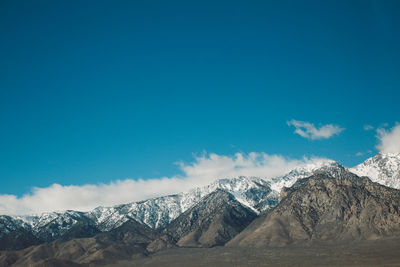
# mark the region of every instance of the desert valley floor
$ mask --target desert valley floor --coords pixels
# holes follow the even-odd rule
[[[265,266],[400,266],[400,239],[372,240],[345,244],[326,245],[316,245],[299,247],[293,246],[282,248],[265,248],[261,249],[247,248],[228,248],[224,247],[206,248],[183,248],[164,250],[148,257],[139,258],[135,260],[119,262],[108,267],[149,266],[159,266],[173,267],[196,266],[240,267]]]

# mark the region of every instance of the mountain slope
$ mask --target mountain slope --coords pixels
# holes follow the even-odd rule
[[[262,215],[254,221],[242,232],[230,241],[226,246],[253,247],[280,246],[292,244],[323,241],[324,242],[338,242],[365,239],[377,239],[387,236],[400,236],[400,191],[374,183],[365,177],[359,177],[349,172],[338,179],[328,175],[320,173],[308,178],[300,180],[294,184],[291,188],[282,190],[282,202],[269,213]]]
[[[234,198],[244,206],[257,213],[261,213],[270,209],[278,204],[279,196],[279,191],[282,186],[290,186],[298,179],[306,177],[320,169],[332,169],[343,168],[340,164],[329,160],[320,160],[312,164],[308,164],[295,169],[285,176],[273,178],[241,177],[229,179],[219,179],[207,186],[196,188],[187,192],[174,195],[165,196],[128,204],[124,204],[111,207],[99,207],[89,212],[70,211],[45,213],[39,216],[15,216],[11,224],[1,224],[7,221],[6,216],[0,216],[0,228],[6,228],[13,225],[10,229],[15,228],[23,228],[30,233],[41,242],[50,242],[67,235],[64,239],[70,239],[74,237],[89,237],[94,235],[97,231],[105,232],[117,228],[132,218],[141,223],[145,224],[154,229],[159,228],[164,228],[181,214],[196,204],[205,196],[220,189],[230,193]],[[84,233],[71,233],[71,228],[86,226],[91,231]],[[27,242],[27,247],[32,242]],[[7,247],[6,242],[4,242],[5,247]]]
[[[0,216],[0,250],[12,250],[25,248],[25,247],[41,243],[41,240],[36,237],[32,232],[30,225],[26,224],[24,221],[13,218],[9,216]]]
[[[298,167],[292,170],[288,173],[282,176],[275,177],[271,178],[267,178],[265,179],[271,183],[271,189],[275,191],[279,194],[279,193],[283,187],[291,187],[297,180],[308,177],[312,175],[317,171],[331,173],[336,173],[338,168],[341,169],[346,169],[342,165],[337,162],[332,160],[321,159]]]
[[[367,176],[373,181],[393,188],[400,189],[400,153],[389,153],[385,154],[383,153],[379,153],[373,157],[366,160],[366,161],[355,167],[349,170],[360,176]]]
[[[230,179],[219,179],[207,186],[196,188],[184,193],[151,199],[139,202],[121,205],[109,208],[100,207],[89,213],[89,215],[93,220],[98,222],[99,228],[106,231],[113,228],[124,222],[126,218],[131,217],[138,221],[143,223],[153,228],[163,228],[185,211],[200,201],[205,196],[213,192],[218,189],[222,189],[230,193],[240,202],[244,205],[259,212],[255,207],[262,201],[266,202],[263,208],[268,209],[270,205],[274,206],[278,196],[271,191],[270,184],[261,178],[253,177],[241,177]],[[271,203],[266,201],[272,199]]]
[[[63,264],[66,266],[71,266],[79,264],[88,264],[96,266],[113,262],[117,260],[130,259],[148,254],[147,247],[156,239],[163,236],[154,230],[133,220],[130,220],[121,226],[111,231],[99,234],[90,238],[77,238],[66,241],[59,240],[30,247],[26,249],[18,251],[1,252],[0,257],[2,266],[42,266],[46,263],[50,266],[59,266]],[[173,246],[173,244],[168,244],[168,246]]]
[[[319,160],[311,164],[307,164],[295,169],[287,175],[274,178],[247,177],[243,176],[229,179],[219,179],[209,185],[196,188],[192,190],[174,195],[165,196],[134,203],[120,205],[112,207],[100,207],[88,213],[87,216],[91,218],[102,231],[107,231],[120,225],[130,217],[155,229],[164,227],[181,214],[197,203],[205,196],[213,192],[218,189],[222,189],[231,194],[243,205],[258,213],[266,211],[278,204],[279,192],[283,186],[290,186],[299,179],[307,177],[311,175],[316,171],[320,169],[336,169],[342,166],[336,162],[329,160]]]
[[[74,225],[78,224],[95,225],[95,223],[89,218],[85,212],[73,211],[69,210],[64,212],[59,212],[45,213],[40,216],[36,216],[28,217],[26,222],[30,223],[34,235],[38,237],[41,241],[49,242],[61,237],[71,229]]]
[[[169,234],[176,240],[179,246],[194,247],[210,247],[224,244],[240,232],[253,220],[257,217],[256,213],[240,204],[231,194],[219,189],[204,197],[201,201],[191,208],[183,213],[178,218],[171,222],[164,231]]]

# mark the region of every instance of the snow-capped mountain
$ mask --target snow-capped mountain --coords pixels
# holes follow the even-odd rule
[[[91,211],[87,212],[70,211],[45,213],[38,216],[0,216],[0,229],[14,229],[23,228],[31,231],[39,238],[44,241],[48,241],[56,239],[62,236],[78,223],[83,223],[95,226],[102,231],[109,231],[118,227],[130,219],[134,219],[139,222],[147,225],[152,228],[163,228],[173,220],[200,201],[204,197],[218,189],[226,191],[230,193],[243,205],[251,209],[257,213],[270,208],[277,204],[279,194],[271,190],[270,183],[260,178],[254,177],[240,177],[231,179],[220,179],[207,186],[196,188],[187,192],[174,195],[165,196],[127,204],[123,204],[111,207],[99,207]]]
[[[271,189],[279,193],[283,187],[290,187],[299,179],[305,178],[311,176],[314,172],[318,171],[323,172],[327,172],[336,177],[337,175],[335,174],[338,170],[346,168],[337,162],[332,160],[327,160],[321,159],[321,160],[298,167],[294,169],[287,174],[283,176],[275,177],[271,179],[267,179],[271,185]]]
[[[144,201],[110,207],[99,207],[86,214],[95,222],[101,231],[108,231],[121,225],[128,220],[132,218],[153,228],[162,228],[176,218],[185,211],[200,201],[202,198],[218,189],[224,190],[232,194],[241,203],[258,213],[266,208],[276,205],[275,201],[277,198],[270,188],[270,184],[261,178],[253,177],[241,177],[230,179],[220,179],[207,186],[196,188],[188,192],[150,199]],[[256,208],[259,203],[270,199],[274,199],[271,203],[267,203],[268,206],[261,208]]]
[[[31,230],[30,226],[31,225],[20,219],[9,216],[2,215],[4,216],[0,216],[0,238],[11,232],[23,229]]]
[[[373,157],[368,159],[364,162],[357,166],[350,169],[350,171],[360,176],[367,176],[373,181],[392,188],[400,189],[400,153],[379,153]]]
[[[41,240],[48,241],[56,239],[64,235],[76,224],[81,223],[94,226],[101,231],[109,231],[120,226],[130,219],[133,219],[154,229],[166,227],[169,223],[175,219],[181,214],[201,201],[202,198],[217,190],[223,190],[231,194],[240,203],[254,212],[258,214],[270,209],[278,204],[280,191],[283,186],[288,187],[292,185],[299,179],[307,177],[317,172],[321,172],[328,173],[336,177],[346,168],[334,161],[330,160],[321,160],[312,164],[308,164],[295,169],[286,175],[274,178],[240,177],[229,179],[219,179],[209,185],[178,194],[154,198],[138,202],[123,204],[111,207],[100,207],[88,212],[71,211],[46,213],[39,216],[17,216],[13,217],[5,216],[0,216],[0,230],[2,226],[2,220],[9,222],[4,217],[11,218],[15,225],[30,231]]]
[[[74,225],[78,223],[84,223],[92,225],[96,224],[89,218],[85,212],[73,211],[68,210],[64,212],[54,212],[41,214],[40,216],[23,216],[15,217],[22,221],[26,224],[28,224],[35,236],[44,241],[50,241],[58,238],[64,235]]]

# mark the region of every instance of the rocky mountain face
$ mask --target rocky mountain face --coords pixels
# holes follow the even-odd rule
[[[367,176],[373,181],[393,188],[400,189],[400,153],[389,153],[385,154],[383,153],[379,153],[373,157],[366,160],[366,161],[355,167],[350,169],[350,171],[360,176]]]
[[[284,187],[291,187],[297,180],[311,176],[314,173],[318,171],[320,172],[337,173],[337,169],[345,169],[345,167],[338,163],[332,160],[322,160],[324,159],[295,168],[288,173],[282,176],[275,177],[271,178],[264,178],[271,183],[271,189],[279,194],[281,189]]]
[[[107,232],[119,227],[129,220],[133,219],[154,229],[158,229],[163,228],[185,211],[195,205],[204,197],[217,190],[224,190],[232,195],[238,201],[255,212],[268,209],[276,205],[278,200],[278,193],[271,190],[269,183],[260,178],[252,177],[240,177],[232,179],[220,179],[207,186],[191,190],[191,191],[174,195],[156,198],[134,203],[120,205],[112,207],[100,207],[88,212],[69,211],[45,213],[39,216],[0,216],[0,248],[7,249],[18,249],[26,247],[39,242],[50,242],[60,238],[89,237],[99,232]],[[24,246],[24,242],[17,242],[11,245],[10,241],[16,239],[11,236],[19,236],[26,241]],[[86,227],[86,231],[82,231],[82,227]]]
[[[368,240],[381,238],[389,236],[400,236],[400,191],[373,182],[366,177],[359,177],[349,172],[345,172],[338,178],[322,173],[297,181],[291,188],[282,189],[282,199],[279,205],[270,212],[259,217],[242,232],[228,242],[227,246],[252,247],[284,246],[290,244],[303,244],[309,242],[337,242],[357,240]]]
[[[176,219],[170,223],[164,231],[175,239],[178,246],[189,247],[210,247],[218,245],[223,245],[228,241],[239,233],[252,221],[257,217],[256,213],[240,204],[231,194],[225,191],[218,189],[205,197],[197,204],[182,214]]]
[[[20,249],[24,248],[28,246],[40,244],[42,241],[33,234],[30,225],[21,220],[19,220],[9,216],[0,216],[0,250],[11,250]]]
[[[175,219],[162,231],[155,230],[148,226],[131,219],[113,230],[99,233],[98,229],[83,223],[77,223],[59,239],[17,251],[6,251],[0,252],[0,266],[59,266],[102,265],[114,262],[118,260],[133,260],[166,248],[171,248],[176,246],[209,247],[224,244],[241,231],[258,215],[237,201],[233,195],[221,189],[217,189],[203,198],[195,205]]]
[[[0,238],[0,251],[3,250],[16,250],[25,248],[29,246],[36,245],[42,243],[42,241],[35,236],[29,231],[23,228],[19,228],[19,229],[14,230],[6,234],[2,234]]]
[[[400,190],[383,186],[390,185],[396,187],[397,163],[400,156],[381,154],[350,170],[333,161],[323,161],[298,168],[281,177],[270,178],[242,177],[231,179],[220,179],[207,186],[194,189],[188,192],[110,207],[101,207],[89,212],[68,211],[47,213],[40,216],[0,216],[0,250],[10,250],[0,252],[0,266],[60,266],[97,265],[106,264],[120,260],[132,260],[170,247],[209,247],[225,245],[227,247],[253,247],[257,248],[283,246],[293,244],[334,243],[358,240],[370,240],[379,239],[389,236],[400,237]],[[360,177],[352,172],[371,171],[384,172],[372,178],[376,183],[365,177]]]
[[[77,238],[66,241],[60,239],[52,242],[46,243],[36,246],[32,246],[23,250],[15,251],[8,251],[0,252],[0,266],[7,266],[89,266],[87,265],[96,266],[114,262],[116,260],[127,260],[132,259],[146,255],[151,251],[155,251],[153,243],[156,239],[165,240],[164,245],[158,249],[175,246],[160,233],[149,227],[133,220],[129,220],[121,226],[108,232],[101,233],[89,238]]]
[[[112,207],[100,207],[88,213],[87,217],[91,218],[102,231],[107,231],[120,225],[129,218],[133,218],[138,221],[145,224],[154,229],[159,229],[163,228],[185,211],[200,201],[205,196],[213,192],[218,189],[224,190],[230,193],[240,202],[244,205],[258,212],[262,209],[266,209],[276,205],[278,194],[272,191],[268,182],[260,178],[254,177],[240,177],[231,179],[220,179],[207,186],[201,187],[185,192],[179,194],[161,197],[133,203],[120,205]],[[258,204],[262,202],[265,203],[262,207]]]
[[[27,242],[25,247],[38,242],[50,242],[60,238],[89,237],[99,232],[107,232],[120,226],[131,219],[133,219],[154,229],[163,229],[180,215],[198,203],[204,197],[217,190],[224,190],[230,194],[245,207],[258,214],[265,212],[274,207],[278,204],[280,189],[284,186],[289,186],[299,179],[306,177],[317,171],[332,172],[337,172],[337,169],[344,169],[341,165],[333,161],[327,160],[322,160],[313,164],[309,164],[295,169],[285,176],[272,178],[244,177],[229,179],[220,179],[207,186],[197,188],[179,194],[155,198],[139,202],[119,205],[112,207],[99,207],[89,212],[70,211],[45,213],[39,216],[0,216],[0,229],[11,229],[7,233],[12,232],[32,241]],[[6,243],[11,238],[3,238],[3,248],[23,248],[23,242],[17,246]],[[87,227],[85,233],[77,234],[77,228]]]

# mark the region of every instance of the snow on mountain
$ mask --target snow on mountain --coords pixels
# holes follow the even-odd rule
[[[200,201],[202,198],[218,189],[224,190],[232,194],[241,203],[258,213],[277,204],[278,195],[273,192],[270,187],[270,183],[260,178],[254,177],[240,177],[231,179],[220,179],[207,186],[202,187],[178,194],[154,198],[139,202],[119,205],[111,207],[99,207],[89,212],[68,211],[64,212],[55,212],[45,213],[38,216],[0,216],[0,229],[14,229],[21,227],[31,230],[34,234],[42,240],[48,241],[53,240],[63,235],[73,226],[79,222],[84,222],[88,224],[96,226],[100,231],[109,231],[121,225],[130,219],[134,219],[153,228],[162,228],[176,218],[185,211]]]
[[[336,177],[339,176],[334,174],[338,170],[346,168],[335,161],[331,160],[325,160],[321,159],[321,160],[298,167],[294,169],[287,174],[283,176],[275,177],[271,179],[267,179],[271,184],[271,189],[279,193],[283,187],[290,187],[299,179],[305,178],[310,176],[317,171],[331,173],[331,175]]]
[[[400,153],[394,154],[384,154],[380,153],[357,166],[349,169],[332,160],[322,160],[301,166],[282,176],[273,178],[267,177],[240,177],[229,179],[219,179],[208,185],[177,194],[154,198],[138,202],[118,205],[111,207],[100,207],[88,212],[69,211],[45,213],[39,216],[0,216],[0,238],[16,231],[28,231],[41,240],[46,241],[54,240],[64,235],[75,225],[79,223],[92,226],[101,231],[108,231],[114,229],[132,218],[154,229],[165,227],[181,214],[201,201],[201,199],[219,189],[230,193],[241,204],[257,213],[261,213],[272,208],[278,204],[280,191],[284,187],[291,187],[297,180],[308,177],[317,173],[324,173],[336,178],[345,177],[350,171],[360,176],[368,176],[373,181],[391,187],[400,189]]]
[[[30,225],[21,219],[3,215],[4,216],[0,216],[0,238],[9,233],[13,231],[16,231],[22,228],[24,229],[31,230]]]
[[[318,170],[327,172],[332,171],[340,167],[344,168],[337,162],[330,160],[321,160],[312,164],[308,164],[295,169],[285,176],[273,178],[272,179],[255,177],[247,177],[243,176],[229,179],[220,179],[206,186],[193,189],[189,191],[173,195],[155,198],[144,201],[110,207],[99,207],[88,213],[88,216],[94,220],[101,231],[107,231],[115,228],[132,218],[153,228],[163,228],[173,220],[197,203],[204,197],[217,189],[221,189],[226,191],[233,195],[238,202],[257,213],[265,211],[277,205],[279,197],[280,189],[284,186],[288,187],[295,183],[298,179],[308,177]]]
[[[244,205],[257,212],[261,212],[255,207],[262,201],[264,201],[271,196],[272,191],[268,182],[260,178],[254,177],[240,177],[231,179],[220,179],[207,186],[196,188],[187,192],[168,196],[160,197],[133,203],[120,205],[108,208],[101,207],[97,208],[89,213],[89,217],[96,221],[101,231],[107,231],[121,225],[130,218],[132,218],[153,228],[162,228],[185,211],[200,201],[200,199],[209,194],[217,189],[222,189],[234,195],[237,200]]]
[[[400,153],[379,153],[373,157],[368,159],[364,162],[357,166],[349,169],[350,171],[360,176],[367,176],[373,181],[392,188],[400,189]]]
[[[137,221],[145,224],[152,228],[163,228],[184,212],[196,204],[204,197],[218,189],[224,190],[233,195],[238,202],[257,213],[260,213],[270,209],[278,204],[280,190],[283,186],[288,187],[292,185],[299,179],[307,177],[318,171],[329,173],[333,176],[337,177],[345,168],[335,161],[329,160],[321,160],[312,164],[308,164],[295,169],[286,175],[274,178],[240,177],[229,179],[220,179],[215,181],[209,185],[193,189],[187,192],[155,198],[133,203],[119,205],[111,207],[100,207],[88,212],[79,212],[75,211],[57,212],[46,213],[39,216],[15,216],[13,220],[26,229],[30,229],[38,237],[42,240],[48,241],[56,239],[66,233],[71,227],[80,222],[95,226],[101,231],[108,231],[120,226],[131,218]],[[10,216],[0,216],[2,220]],[[0,229],[4,227],[0,219]]]

